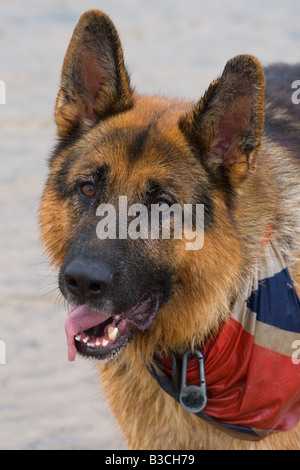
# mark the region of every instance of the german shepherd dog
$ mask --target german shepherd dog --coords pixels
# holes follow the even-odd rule
[[[61,83],[55,106],[58,140],[49,162],[50,172],[42,197],[40,212],[41,237],[50,261],[58,270],[59,288],[70,306],[65,325],[70,361],[78,354],[98,361],[104,393],[131,449],[300,449],[300,366],[299,362],[300,328],[300,215],[300,107],[292,102],[292,85],[300,76],[300,65],[274,65],[263,70],[258,60],[251,55],[240,55],[228,61],[221,76],[210,84],[203,97],[197,103],[155,96],[141,96],[132,88],[124,62],[120,39],[110,19],[101,11],[91,10],[82,15],[75,29],[63,63]],[[175,238],[175,211],[169,210],[174,207],[192,207],[191,227]],[[135,237],[126,236],[119,220],[126,201],[126,224],[136,223]],[[134,203],[147,210],[148,232],[142,236],[140,212],[130,211]],[[199,249],[190,249],[186,242],[202,230],[204,238]],[[159,237],[151,237],[150,209],[159,219]],[[169,212],[169,237],[162,237],[163,216]],[[197,207],[203,208],[203,231],[197,224]]]

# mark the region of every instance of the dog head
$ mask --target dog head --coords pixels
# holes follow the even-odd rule
[[[180,349],[191,343],[195,335],[201,342],[218,322],[220,313],[229,302],[242,266],[240,235],[235,216],[239,208],[239,200],[255,172],[263,125],[264,76],[258,60],[250,56],[238,56],[228,62],[221,77],[213,82],[197,104],[157,97],[139,96],[132,87],[125,67],[120,39],[110,19],[100,11],[92,10],[83,15],[75,29],[63,64],[60,89],[56,100],[55,113],[59,140],[50,162],[50,173],[42,199],[40,213],[42,240],[53,264],[58,267],[60,290],[71,306],[66,324],[70,359],[74,359],[77,350],[84,355],[102,359],[110,358],[121,351],[129,341],[149,356],[157,345],[164,349]],[[197,206],[203,207],[205,238],[195,250],[191,245],[191,233],[196,239],[199,232]],[[175,236],[176,221],[188,220],[184,207],[191,209],[188,230],[179,229],[180,236]],[[169,238],[162,235],[162,219],[168,215]],[[175,217],[174,207],[183,209]],[[153,219],[158,223],[155,232]]]

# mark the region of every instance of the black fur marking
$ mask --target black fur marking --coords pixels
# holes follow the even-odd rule
[[[148,206],[149,206],[154,203],[155,199],[156,199],[166,193],[167,189],[160,183],[157,181],[153,180],[149,180],[147,184],[147,185],[144,198],[144,204]],[[166,183],[165,186],[167,186]]]
[[[59,139],[59,140],[52,151],[49,158],[48,157],[48,162],[49,166],[51,166],[57,156],[64,150],[70,147],[76,143],[83,135],[84,134],[81,129],[78,123],[77,124],[77,125],[72,128],[72,131],[69,136],[62,138],[64,139]]]
[[[78,181],[75,174],[74,182],[75,183],[71,185],[67,183],[69,174],[72,170],[72,166],[75,161],[79,158],[77,154],[75,153],[66,158],[62,163],[60,169],[57,173],[54,180],[54,186],[56,193],[58,199],[63,200],[67,199],[72,196],[76,190],[79,182],[83,182],[81,177],[81,181]],[[86,180],[92,180],[97,187],[99,191],[103,192],[105,188],[107,176],[109,169],[108,165],[104,165],[91,169],[90,175],[86,175]]]
[[[204,204],[204,225],[205,229],[213,226],[215,219],[214,215],[213,196],[213,192],[210,188],[208,184],[201,182],[194,190],[194,195],[193,204]],[[195,211],[193,209],[193,229],[196,225],[195,215]]]
[[[182,203],[185,204],[193,204],[193,214],[192,221],[194,230],[196,227],[196,205],[199,204],[204,205],[204,220],[205,228],[210,228],[214,223],[213,191],[205,181],[197,184],[194,189],[190,200]],[[167,195],[172,200],[173,198],[173,204],[180,203],[177,199],[176,194],[176,190],[170,181],[163,184],[154,180],[149,180],[147,186],[143,203],[149,207],[158,198]]]
[[[78,156],[74,153],[65,158],[61,164],[60,168],[56,175],[54,179],[54,187],[56,194],[57,200],[64,200],[71,196],[74,191],[73,186],[69,186],[67,183],[68,176],[70,172],[73,163],[77,160]]]
[[[144,153],[149,136],[151,127],[151,125],[134,133],[133,133],[131,142],[128,145],[128,153],[130,160],[132,163],[139,159]]]

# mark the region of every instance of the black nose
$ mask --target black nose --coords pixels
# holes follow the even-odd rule
[[[96,262],[80,258],[75,258],[70,261],[65,268],[63,275],[64,282],[66,287],[70,293],[82,301],[93,298],[101,297],[109,290],[113,277],[113,273],[109,265],[103,262]]]

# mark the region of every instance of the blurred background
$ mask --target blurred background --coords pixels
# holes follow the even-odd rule
[[[0,449],[125,449],[126,445],[102,397],[95,363],[78,358],[74,363],[68,363],[64,326],[66,305],[59,299],[55,275],[51,273],[39,242],[37,209],[47,173],[47,159],[53,146],[55,135],[53,112],[63,58],[74,28],[81,14],[91,8],[100,8],[109,15],[118,29],[124,48],[126,64],[131,74],[132,83],[139,92],[199,99],[209,83],[221,73],[227,60],[237,54],[248,53],[256,55],[264,65],[279,61],[296,62],[300,60],[300,0],[208,0],[80,0],[14,0],[9,2],[0,0],[0,79],[6,83],[6,104],[0,104],[0,339],[6,346],[6,364],[0,364]]]

